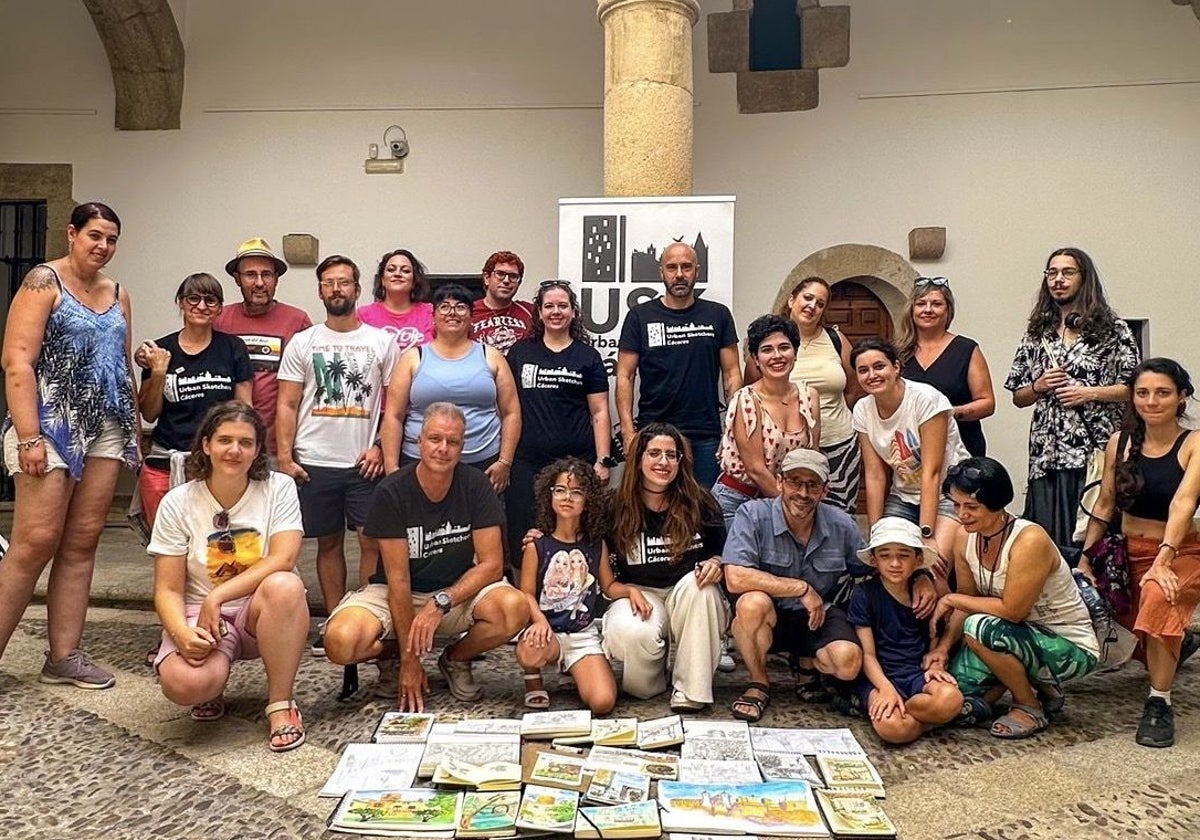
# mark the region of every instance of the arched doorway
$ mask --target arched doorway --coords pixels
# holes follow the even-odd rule
[[[883,302],[863,281],[874,280],[878,278],[854,277],[832,284],[830,301],[826,311],[825,322],[831,326],[835,326],[854,344],[866,337],[893,338],[896,332],[891,315]]]

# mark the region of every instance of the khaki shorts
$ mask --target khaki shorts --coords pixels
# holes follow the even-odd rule
[[[110,416],[106,419],[101,433],[88,449],[86,456],[119,460],[125,460],[125,437],[120,425],[115,418]],[[9,472],[14,474],[20,472],[17,444],[18,436],[14,426],[4,434],[3,443],[4,461]],[[63,460],[49,437],[43,437],[43,444],[46,452],[47,472],[56,469],[68,469],[68,465]]]
[[[365,609],[372,614],[381,625],[379,639],[388,640],[396,638],[388,600],[388,588],[386,584],[373,583],[347,594],[331,612],[322,629],[341,611],[354,607]],[[488,585],[479,591],[472,601],[457,604],[442,618],[437,631],[439,635],[453,636],[467,632],[474,623],[474,607],[489,593],[501,587],[513,588],[507,581],[501,580]],[[412,604],[415,611],[421,608],[437,593],[424,593],[412,592]]]

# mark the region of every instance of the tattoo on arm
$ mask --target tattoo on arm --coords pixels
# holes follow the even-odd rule
[[[54,289],[57,283],[57,279],[55,273],[47,267],[43,266],[36,266],[27,273],[23,281],[23,286],[33,292],[39,292]]]

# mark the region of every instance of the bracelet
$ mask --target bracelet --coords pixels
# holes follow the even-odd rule
[[[501,456],[497,457],[497,462],[504,465],[508,467],[512,467],[512,461],[507,459]]]
[[[44,437],[40,434],[26,440],[18,440],[16,447],[19,450],[30,450],[44,443]]]
[[[1158,545],[1158,550],[1160,551],[1164,548],[1170,549],[1173,554],[1176,555],[1178,554],[1178,549],[1174,546],[1164,541]]]

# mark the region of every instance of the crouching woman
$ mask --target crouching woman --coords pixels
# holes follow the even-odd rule
[[[987,457],[974,457],[963,461],[948,470],[941,490],[951,499],[962,526],[953,546],[958,591],[943,596],[934,613],[933,624],[950,616],[949,631],[933,650],[944,658],[959,636],[965,641],[948,668],[964,694],[963,722],[974,723],[991,718],[991,705],[1007,691],[1013,696],[1011,710],[992,723],[991,735],[1009,740],[1028,737],[1048,728],[1048,715],[1061,710],[1063,703],[1062,683],[1081,677],[1095,669],[1100,650],[1091,621],[1068,566],[1043,527],[1010,514],[1004,508],[1015,498],[1011,480],[1001,463]]]
[[[155,559],[155,607],[163,626],[162,641],[154,663],[165,697],[179,705],[192,705],[191,718],[209,722],[224,716],[223,692],[234,660],[262,658],[267,677],[269,748],[277,753],[297,748],[305,739],[301,715],[292,697],[294,680],[306,639],[309,620],[304,584],[294,571],[303,531],[295,482],[285,474],[268,471],[265,449],[266,429],[255,409],[235,400],[211,408],[201,425],[188,460],[189,474],[196,478],[167,492],[159,509],[148,551]]]

